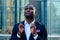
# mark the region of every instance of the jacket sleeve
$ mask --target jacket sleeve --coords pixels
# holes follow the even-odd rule
[[[41,33],[41,40],[47,40],[47,31],[44,24],[43,26],[42,24]]]
[[[13,28],[12,33],[10,40],[19,40],[19,38],[17,36],[18,29],[18,25],[16,23]]]
[[[40,28],[40,32],[38,32],[38,35],[37,40],[47,40],[47,32],[45,28],[45,25],[39,25],[41,26],[37,26]]]

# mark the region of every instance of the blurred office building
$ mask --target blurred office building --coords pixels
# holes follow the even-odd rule
[[[40,22],[44,24],[45,24],[45,26],[47,30],[48,36],[48,40],[60,40],[60,0],[0,0],[0,40],[9,40],[11,36],[12,31],[14,24],[19,23],[19,22],[24,20],[25,19],[24,14],[24,8],[27,4],[31,4],[35,6],[36,10],[36,18],[35,16],[36,21]]]

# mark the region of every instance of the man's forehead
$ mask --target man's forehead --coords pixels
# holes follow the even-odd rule
[[[33,5],[28,5],[24,8],[34,8]]]

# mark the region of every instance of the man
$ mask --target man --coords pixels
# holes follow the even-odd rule
[[[13,29],[12,34],[12,35],[10,40],[47,40],[47,32],[44,25],[35,21],[34,17],[35,15],[35,7],[34,9],[33,5],[27,5],[24,10],[25,21],[21,22],[17,24],[16,23]]]

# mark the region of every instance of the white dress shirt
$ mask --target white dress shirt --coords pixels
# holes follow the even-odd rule
[[[35,20],[33,20],[29,25],[28,22],[25,20],[24,24],[25,28],[25,32],[27,40],[29,40],[31,32],[30,29],[31,25],[35,23]],[[37,34],[34,38],[36,40],[38,36]],[[20,38],[20,35],[17,34],[17,37]]]

